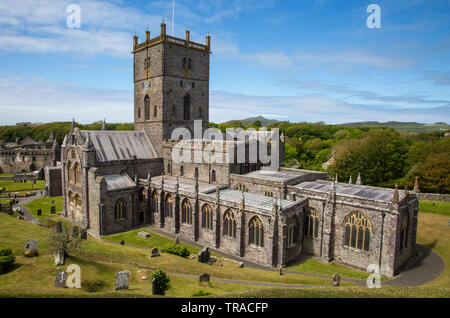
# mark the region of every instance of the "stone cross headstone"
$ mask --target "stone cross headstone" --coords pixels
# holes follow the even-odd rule
[[[129,273],[128,271],[124,271],[122,272],[117,272],[115,276],[115,290],[129,289]]]
[[[206,273],[204,273],[200,275],[199,278],[199,283],[210,282],[210,275]]]
[[[57,271],[56,278],[54,284],[54,286],[59,288],[63,288],[65,287],[65,283],[67,278],[67,273],[64,271]]]
[[[57,222],[56,225],[56,232],[58,233],[62,233],[63,231],[63,229],[62,222]]]
[[[64,265],[64,252],[60,250],[58,251],[53,253],[55,265],[57,266],[60,265]]]
[[[37,211],[37,216],[41,216],[42,215],[42,211],[43,210],[39,209]]]
[[[138,231],[138,236],[144,238],[149,238],[151,236],[150,233],[142,231],[140,231],[139,233]]]
[[[150,254],[150,258],[156,257],[161,255],[160,254],[158,248],[152,248]]]
[[[56,207],[55,206],[51,206],[51,214],[56,214]]]
[[[332,280],[333,287],[337,287],[340,286],[340,275],[336,273],[336,274],[333,275]]]
[[[179,239],[177,236],[174,242],[175,245],[179,245],[180,243]]]

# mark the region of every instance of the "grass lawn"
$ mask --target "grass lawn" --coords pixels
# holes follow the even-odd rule
[[[13,174],[4,173],[0,173],[0,176],[3,176],[1,177],[6,176],[13,176]]]
[[[426,201],[422,200],[420,201],[419,202],[419,211],[422,212],[432,213],[439,214],[447,216],[450,216],[450,202],[446,202]]]
[[[4,187],[6,190],[6,192],[25,192],[35,190],[44,190],[45,188],[45,180],[37,180],[35,185],[34,183],[33,185],[33,181],[28,180],[26,183],[16,183],[15,184],[13,180],[0,180],[0,187]]]
[[[51,214],[51,206],[55,206],[56,210],[57,213],[62,211],[63,208],[62,203],[62,196],[58,196],[56,197],[40,198],[32,201],[24,205],[36,218],[41,219],[42,219],[56,216]],[[42,214],[41,216],[37,216],[37,212],[38,208],[42,210]],[[51,202],[54,201],[54,203]]]
[[[124,240],[126,244],[143,247],[150,248],[156,247],[161,250],[170,246],[174,244],[174,239],[172,239],[149,230],[145,229],[138,229],[113,235],[101,237],[105,240],[117,242]],[[181,244],[181,245],[186,247],[191,254],[197,254],[201,249],[192,246]],[[138,236],[138,232],[141,231],[152,233],[150,238],[143,238]]]
[[[142,282],[138,270],[148,270],[151,275],[151,270],[162,269],[170,274],[172,288],[165,294],[169,296],[189,297],[199,289],[209,291],[214,296],[231,296],[237,293],[241,293],[250,288],[255,291],[267,289],[267,287],[212,282],[212,287],[199,287],[197,279],[174,276],[170,273],[198,275],[202,273],[208,273],[214,278],[225,278],[238,280],[304,284],[330,286],[330,280],[304,276],[288,274],[281,276],[277,273],[247,268],[239,268],[236,263],[225,261],[217,261],[211,265],[199,263],[196,259],[190,260],[164,253],[160,257],[149,258],[149,251],[123,246],[105,243],[100,240],[90,237],[88,241],[84,241],[80,250],[66,260],[65,265],[57,267],[53,265],[53,258],[48,250],[47,233],[49,229],[37,226],[5,214],[0,214],[0,247],[11,247],[16,258],[15,267],[11,271],[0,275],[0,296],[36,296],[55,297],[64,296],[97,297],[130,297],[151,296],[151,279]],[[59,289],[53,286],[57,268],[64,269],[67,265],[75,263],[81,267],[82,275],[82,282],[98,283],[102,286],[94,293],[89,293],[85,290]],[[129,270],[131,274],[130,289],[126,291],[114,292],[114,276],[116,271]],[[30,238],[38,239],[39,249],[39,257],[27,258],[22,256],[24,242]]]

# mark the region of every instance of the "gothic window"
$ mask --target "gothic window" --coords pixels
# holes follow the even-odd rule
[[[67,167],[67,170],[68,182],[71,183],[73,182],[73,175],[72,164],[69,160]]]
[[[185,56],[183,59],[182,66],[182,68],[185,69],[187,68],[187,60]]]
[[[191,206],[189,200],[185,199],[182,204],[182,223],[192,224],[192,211]]]
[[[184,102],[183,115],[183,119],[186,120],[190,120],[190,94],[189,96],[188,94],[184,96]]]
[[[237,184],[234,188],[236,190],[237,190],[245,192],[249,192],[249,191],[248,187],[241,183]]]
[[[72,170],[73,170],[73,183],[77,185],[80,185],[81,183],[81,169],[79,164],[77,163],[75,163]]]
[[[199,171],[197,166],[194,171],[194,178],[196,178],[196,180],[199,176]]]
[[[114,216],[116,220],[126,219],[126,205],[124,200],[122,199],[118,199],[115,205],[115,212]]]
[[[409,216],[407,212],[402,214],[402,223],[400,233],[400,245],[399,247],[400,251],[401,251],[406,248],[407,248],[408,244],[408,240],[409,220]]]
[[[70,190],[69,193],[69,204],[73,206],[75,205],[75,202],[74,195]]]
[[[180,166],[180,176],[184,176],[184,167],[182,166]]]
[[[273,192],[270,190],[265,190],[264,195],[269,197],[273,197]]]
[[[344,220],[343,225],[345,230],[344,239],[344,246],[347,246],[361,250],[369,251],[370,243],[370,235],[372,232],[372,227],[370,222],[368,218],[361,212],[356,211],[347,215]]]
[[[213,230],[213,216],[211,207],[207,204],[205,204],[202,208],[202,228],[206,228],[210,230]]]
[[[320,217],[318,212],[313,208],[309,208],[305,216],[306,220],[305,221],[305,232],[306,236],[314,238],[318,238],[319,231]]]
[[[288,226],[288,246],[290,246],[294,245],[298,243],[298,221],[296,216],[293,216]]]
[[[216,171],[214,170],[212,170],[211,175],[211,182],[216,182]]]
[[[141,202],[145,200],[146,195],[145,191],[146,192],[145,188],[143,187],[141,187],[139,191],[139,201],[141,201]]]
[[[189,69],[192,69],[192,61],[190,57],[189,60]]]
[[[223,235],[225,236],[229,236],[235,238],[236,238],[236,225],[237,223],[233,213],[231,210],[227,210],[224,215],[223,231]]]
[[[142,109],[138,108],[138,117],[140,120],[141,116],[141,110]]]
[[[158,209],[158,195],[156,189],[153,193],[151,205],[152,212],[157,213]]]
[[[169,163],[168,162],[167,169],[168,174],[171,174],[171,164]]]
[[[75,203],[75,206],[77,210],[81,210],[82,209],[82,205],[81,198],[78,194],[76,194],[74,199]]]
[[[158,106],[154,105],[154,117],[156,120],[157,116],[157,107]]]
[[[150,120],[150,99],[147,94],[144,99],[144,116],[145,120]]]
[[[261,220],[257,217],[256,216],[250,220],[249,225],[249,244],[252,244],[263,247],[264,245],[264,231],[263,226]]]
[[[171,196],[169,194],[166,198],[165,203],[165,217],[173,217],[173,200]]]

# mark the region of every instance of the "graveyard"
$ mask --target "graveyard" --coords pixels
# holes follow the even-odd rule
[[[370,289],[344,279],[349,278],[364,280],[368,274],[345,266],[334,264],[326,265],[312,258],[283,270],[282,276],[278,270],[271,271],[241,266],[236,262],[216,253],[182,242],[175,242],[174,239],[144,228],[105,237],[100,239],[89,236],[81,244],[79,250],[65,257],[64,265],[56,265],[48,242],[49,232],[56,230],[17,219],[17,212],[12,215],[0,212],[0,224],[2,228],[0,235],[0,248],[11,248],[16,260],[12,267],[0,275],[0,297],[163,297],[155,294],[152,288],[152,273],[158,270],[164,271],[170,278],[169,288],[165,292],[165,297],[194,297],[198,296],[221,297],[449,297],[450,277],[448,267],[439,278],[422,286],[413,288],[392,286]],[[440,254],[448,263],[450,259],[450,240],[446,216],[439,214],[439,206],[436,213],[419,213],[419,223],[418,242],[431,248]],[[81,288],[63,288],[64,282],[57,287],[57,273],[66,271],[70,264],[77,264],[81,270]],[[28,203],[31,212],[40,208],[53,223],[61,222],[73,226],[57,214],[51,215],[48,210],[52,200],[58,206],[58,199],[47,198]],[[38,256],[24,257],[24,243],[31,239],[37,241]],[[171,254],[164,251],[174,246],[186,247],[190,255],[186,257]],[[340,287],[333,287],[331,276],[337,272],[341,278]],[[323,277],[295,274],[290,271],[316,275],[325,275]],[[305,285],[316,287],[299,288]],[[293,287],[284,287],[285,283]]]

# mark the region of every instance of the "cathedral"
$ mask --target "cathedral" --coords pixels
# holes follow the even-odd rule
[[[207,133],[209,126],[209,80],[211,39],[208,34],[205,45],[191,41],[189,30],[184,39],[166,35],[166,25],[162,22],[160,35],[152,38],[147,30],[145,41],[139,43],[137,35],[133,40],[134,70],[134,131],[108,131],[105,126],[99,131],[80,130],[73,125],[61,146],[61,162],[63,197],[63,216],[86,229],[92,235],[98,237],[142,227],[157,228],[161,230],[252,262],[268,266],[285,266],[303,254],[310,255],[326,262],[337,262],[365,270],[372,264],[378,265],[382,275],[390,276],[396,275],[415,250],[418,208],[417,193],[362,185],[360,178],[355,184],[330,181],[326,172],[284,168],[284,136],[263,130],[251,133],[249,138],[239,139],[235,137],[221,139]],[[269,156],[279,158],[276,167],[267,161],[261,150],[265,144]],[[230,160],[195,160],[197,154],[202,158],[210,156],[225,158]],[[178,160],[176,155],[181,150],[184,160]]]

